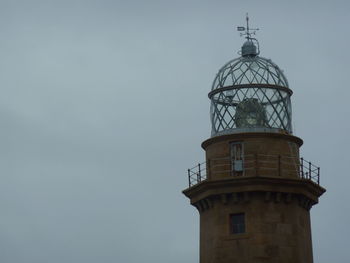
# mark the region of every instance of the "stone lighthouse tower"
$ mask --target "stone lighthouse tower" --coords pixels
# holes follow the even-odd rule
[[[211,102],[211,120],[212,126],[211,137],[201,144],[206,154],[206,161],[188,170],[189,187],[182,192],[190,199],[191,204],[198,209],[200,216],[200,263],[313,263],[310,217],[310,208],[318,203],[318,199],[326,190],[320,186],[319,176],[320,168],[300,157],[299,150],[303,143],[302,139],[293,135],[292,126],[291,90],[283,71],[269,59],[261,57],[258,41],[252,37],[254,30],[250,29],[247,16],[247,27],[238,27],[246,39],[241,49],[241,56],[228,62],[218,71],[208,96]]]

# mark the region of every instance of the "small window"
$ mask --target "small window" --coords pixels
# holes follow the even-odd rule
[[[243,144],[240,142],[233,142],[235,143],[231,143],[231,157],[232,175],[235,176],[239,176],[243,175],[243,166],[244,168],[243,161]]]
[[[236,234],[245,233],[245,215],[244,213],[240,213],[238,214],[234,214],[230,215],[230,228],[231,234]]]

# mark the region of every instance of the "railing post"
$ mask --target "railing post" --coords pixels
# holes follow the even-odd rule
[[[191,182],[190,169],[188,169],[188,177],[189,187],[191,187]]]
[[[282,176],[281,169],[281,155],[278,155],[278,176]]]
[[[197,178],[197,182],[201,182],[201,172],[200,163],[198,163],[198,169]]]
[[[303,179],[304,178],[303,165],[304,167],[303,162],[303,158],[299,159],[301,160],[300,169],[300,175]]]
[[[309,179],[311,180],[312,179],[311,172],[311,162],[309,162]]]
[[[317,178],[318,186],[320,183],[320,167],[318,167],[318,171]]]

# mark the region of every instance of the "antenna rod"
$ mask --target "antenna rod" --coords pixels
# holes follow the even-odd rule
[[[246,38],[249,40],[250,39],[249,26],[249,17],[247,12],[246,14],[246,22],[247,26],[246,27],[246,33],[247,31],[246,35],[247,34]]]

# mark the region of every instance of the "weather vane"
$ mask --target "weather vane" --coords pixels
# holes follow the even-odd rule
[[[245,38],[249,40],[252,39],[251,36],[251,35],[255,35],[257,30],[259,30],[259,28],[249,28],[249,17],[247,12],[246,14],[246,27],[240,26],[237,27],[237,31],[245,31],[244,33],[240,33],[240,36],[245,36]]]

